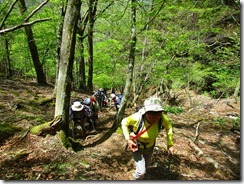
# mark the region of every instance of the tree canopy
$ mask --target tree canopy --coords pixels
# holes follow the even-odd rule
[[[147,78],[142,90],[146,91],[151,85],[158,86],[163,84],[175,91],[183,89],[192,89],[199,93],[205,93],[215,98],[233,96],[240,79],[240,3],[236,1],[184,1],[144,0],[136,1],[137,15],[136,27],[137,33],[137,41],[135,55],[134,81],[132,90],[135,95],[142,82]],[[40,1],[26,1],[27,8],[24,16],[21,16],[15,1],[4,1],[0,2],[1,26],[1,45],[5,45],[0,50],[1,65],[0,70],[2,76],[16,78],[36,78],[34,67],[24,31],[25,21],[28,16],[29,22],[41,21],[31,25],[41,64],[48,82],[54,84],[56,75],[56,53],[58,24],[62,18],[59,13],[60,8],[65,8],[65,1],[60,0]],[[130,47],[131,5],[130,1],[108,1],[100,0],[96,6],[96,13],[93,18],[93,63],[92,82],[95,88],[99,87],[123,89],[128,68],[128,58]],[[81,51],[81,47],[76,46],[75,59],[73,70],[73,88],[80,89],[80,79],[79,68],[80,58],[84,58],[85,87],[87,86],[89,70],[88,33],[88,27],[85,25],[83,35],[84,51]],[[86,1],[81,1],[80,24],[84,23],[89,7]],[[7,32],[3,32],[18,25],[22,25],[18,29]],[[80,41],[77,35],[77,46]],[[37,11],[39,6],[43,7]]]

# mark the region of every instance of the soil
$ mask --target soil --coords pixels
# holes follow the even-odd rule
[[[54,100],[41,103],[41,100],[51,98],[53,93],[53,86],[38,86],[33,82],[29,82],[22,80],[9,80],[5,79],[0,81],[0,125],[8,124],[16,128],[13,130],[5,129],[1,131],[0,146],[0,179],[5,180],[131,180],[134,167],[131,152],[125,150],[125,141],[121,131],[116,131],[109,137],[105,141],[99,142],[100,137],[109,130],[114,121],[115,112],[115,107],[109,105],[103,108],[99,115],[97,132],[91,131],[86,139],[78,139],[81,145],[78,150],[67,149],[62,145],[57,135],[51,135],[41,136],[30,134],[28,130],[32,127],[52,120],[54,116]],[[166,139],[164,131],[161,131],[156,144],[150,167],[148,169],[145,180],[240,180],[240,170],[241,166],[240,157],[240,103],[233,100],[235,99],[212,99],[203,95],[198,95],[191,92],[191,102],[186,96],[180,107],[185,111],[176,114],[168,113],[168,117],[172,120],[174,128],[174,140],[175,154],[172,156],[168,156],[166,150]],[[72,99],[88,96],[84,93],[72,92]],[[127,108],[125,112],[125,116],[135,112],[135,108]],[[138,104],[142,103],[144,99],[141,99]]]

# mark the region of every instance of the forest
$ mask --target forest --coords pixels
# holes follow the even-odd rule
[[[236,0],[207,0],[203,1],[189,0],[86,0],[0,0],[0,74],[0,115],[0,153],[0,179],[5,180],[129,180],[134,168],[130,153],[124,150],[124,139],[120,127],[123,118],[135,112],[148,96],[155,95],[161,98],[168,115],[173,123],[176,154],[169,158],[166,153],[163,130],[160,134],[146,180],[240,180],[241,157],[240,148],[240,96],[241,70],[240,37],[241,3]],[[88,132],[86,139],[72,139],[70,132],[69,108],[73,99],[83,99],[90,96],[100,88],[106,89],[109,104],[99,111],[97,132]],[[110,95],[113,91],[124,96],[117,113],[111,100]]]

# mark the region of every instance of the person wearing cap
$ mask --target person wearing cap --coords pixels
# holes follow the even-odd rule
[[[110,95],[112,100],[113,101],[117,112],[118,112],[121,101],[122,100],[118,97],[120,96],[118,96],[113,93]]]
[[[132,155],[135,163],[135,171],[133,175],[133,179],[140,180],[144,179],[145,174],[148,167],[150,163],[154,148],[156,139],[158,136],[161,126],[163,126],[166,132],[167,138],[167,148],[168,154],[174,154],[173,139],[173,134],[172,125],[168,117],[163,113],[164,111],[160,98],[154,97],[148,97],[144,102],[144,106],[137,112],[123,119],[121,123],[122,130],[127,143],[128,148],[132,151]]]
[[[89,118],[90,128],[94,128],[95,131],[96,129],[97,123],[96,119],[98,119],[98,109],[99,105],[95,103],[93,99],[95,97],[87,97],[83,100],[82,104],[86,105],[90,108],[92,115],[90,119]],[[95,127],[91,127],[92,123],[94,126]]]
[[[96,91],[93,95],[98,102],[98,103],[100,107],[100,111],[104,105],[105,107],[107,103],[106,102],[107,97],[106,94],[105,90],[102,88],[100,88],[100,89]]]

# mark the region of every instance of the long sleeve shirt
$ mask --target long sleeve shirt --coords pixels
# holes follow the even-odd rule
[[[135,132],[136,132],[139,125],[142,114],[138,112],[137,112],[123,119],[121,123],[123,133],[126,140],[130,139],[130,137],[131,129],[128,127],[132,127],[132,131]],[[155,140],[158,136],[159,132],[159,128],[158,124],[159,123],[154,123],[149,129],[138,138],[136,139],[140,142],[148,144],[147,145],[147,147],[151,147],[154,146],[155,142]],[[163,125],[166,132],[167,138],[167,145],[173,145],[173,128],[171,122],[168,117],[164,114],[162,114],[161,122],[158,122],[161,123]],[[150,124],[147,121],[145,117],[144,119],[144,124],[141,130],[142,131],[146,129]]]

